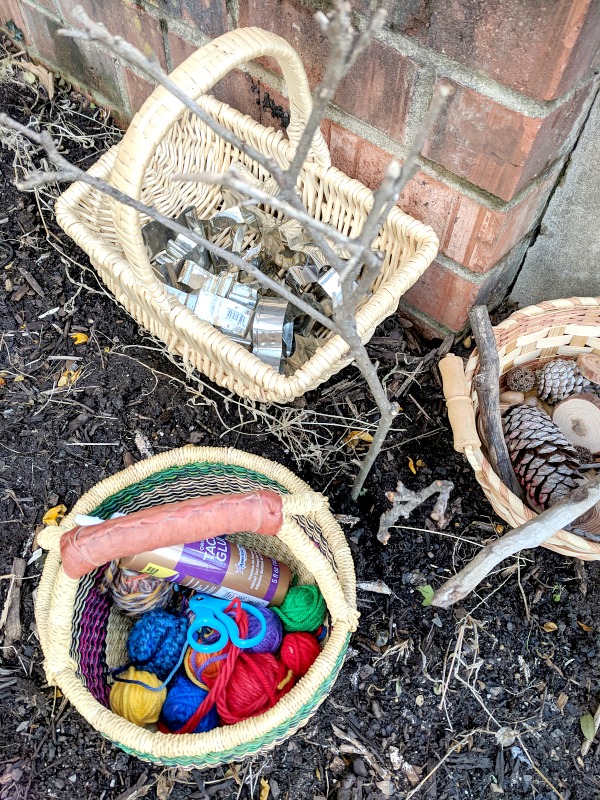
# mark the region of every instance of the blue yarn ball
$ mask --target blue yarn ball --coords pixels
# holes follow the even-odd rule
[[[271,609],[260,607],[255,610],[265,618],[266,624],[266,631],[263,640],[258,644],[243,651],[250,653],[274,653],[278,651],[281,645],[283,636],[282,624],[279,618]],[[260,630],[260,623],[252,614],[248,614],[248,633],[247,638],[251,638],[258,634]]]
[[[166,678],[178,663],[186,642],[188,622],[184,616],[167,612],[161,609],[157,609],[146,613],[135,623],[128,637],[127,646],[130,659],[135,665],[155,674],[162,680]]]
[[[179,730],[190,718],[207,696],[208,692],[188,679],[185,675],[179,674],[174,680],[168,691],[167,698],[162,708],[161,715],[162,720],[168,729],[172,731]],[[219,716],[214,705],[199,722],[192,733],[199,733],[209,731],[219,726]]]

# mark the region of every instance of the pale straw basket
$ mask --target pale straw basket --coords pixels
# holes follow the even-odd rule
[[[169,350],[216,383],[246,398],[285,403],[320,385],[349,363],[346,344],[339,336],[321,332],[322,345],[312,357],[292,375],[285,377],[209,324],[200,320],[166,291],[153,272],[142,240],[141,227],[148,219],[132,209],[115,202],[80,181],[59,196],[55,206],[58,223],[87,254],[108,288],[137,322],[165,343]],[[280,37],[258,28],[244,28],[227,33],[198,50],[170,75],[173,81],[224,126],[283,166],[289,164],[312,106],[308,82],[298,54]],[[207,217],[218,210],[223,200],[220,187],[187,182],[170,182],[169,175],[182,172],[224,172],[233,164],[244,164],[260,182],[270,177],[260,166],[223,141],[164,88],[158,86],[138,112],[121,142],[102,156],[89,173],[111,182],[130,196],[150,204],[167,216],[174,217],[191,204],[197,206],[199,217]],[[366,343],[379,324],[396,310],[400,298],[424,272],[437,253],[438,242],[433,230],[395,208],[389,214],[373,247],[384,254],[383,270],[374,283],[372,296],[357,311],[358,332]],[[311,215],[350,236],[358,235],[374,198],[371,191],[333,166],[321,132],[317,133],[297,183],[303,203]],[[245,63],[263,56],[275,57],[281,67],[289,95],[291,119],[286,136],[206,94],[225,74]]]
[[[600,354],[600,298],[571,298],[543,302],[538,305],[530,306],[516,312],[494,328],[502,376],[516,365],[540,366],[558,357],[575,358],[582,353]],[[471,402],[462,406],[468,410],[462,419],[452,424],[455,440],[455,449],[465,453],[486,496],[499,516],[513,527],[518,527],[536,516],[535,512],[521,502],[501,481],[492,468],[474,433],[478,402],[473,380],[479,366],[479,357],[476,349],[467,363],[465,371],[466,393]],[[565,555],[587,560],[600,560],[600,545],[561,529],[542,545]]]
[[[36,617],[48,683],[57,686],[90,725],[126,752],[159,764],[199,768],[239,760],[276,746],[306,723],[326,697],[342,665],[350,636],[357,624],[355,575],[351,555],[343,533],[327,506],[327,500],[281,465],[234,449],[184,447],[143,461],[103,481],[84,494],[58,527],[47,527],[40,535],[40,545],[49,549],[36,601]],[[109,669],[127,662],[126,639],[131,622],[112,608],[106,596],[95,590],[104,569],[100,569],[78,580],[67,577],[61,565],[59,544],[62,534],[74,527],[75,514],[92,514],[107,518],[118,509],[128,514],[162,503],[184,500],[197,496],[255,491],[264,488],[282,494],[284,523],[276,537],[242,533],[228,537],[289,565],[298,582],[318,585],[328,606],[327,638],[319,656],[304,678],[269,711],[240,723],[199,734],[165,734],[141,728],[109,711],[108,698],[111,681]]]

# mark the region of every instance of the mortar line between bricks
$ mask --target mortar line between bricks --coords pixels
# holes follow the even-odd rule
[[[508,87],[489,77],[470,69],[455,61],[429,48],[402,34],[383,28],[376,38],[383,43],[396,49],[402,55],[408,56],[423,66],[434,66],[438,72],[438,77],[447,77],[512,110],[533,117],[546,118],[557,108],[570,101],[577,91],[592,81],[594,77],[594,71],[590,70],[575,87],[554,100],[544,101],[535,100]],[[366,23],[366,18],[358,15],[362,28]]]
[[[402,297],[400,298],[398,310],[400,313],[403,309],[416,318],[422,323],[438,334],[441,339],[445,338],[446,335],[451,334],[456,335],[457,333],[414,306]]]

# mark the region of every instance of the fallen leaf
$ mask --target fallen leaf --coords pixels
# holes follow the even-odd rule
[[[18,375],[14,378],[14,382],[21,382],[25,380],[25,376],[23,375]]]
[[[562,713],[568,701],[569,697],[565,692],[561,692],[557,698],[556,705],[560,712]]]
[[[64,504],[60,504],[49,509],[43,516],[42,521],[45,525],[54,525],[58,526],[60,520],[66,515],[67,509]]]
[[[424,460],[419,457],[416,462],[416,467],[421,468],[426,466]]]
[[[416,470],[415,465],[413,460],[409,455],[408,458],[408,463],[409,469],[415,476],[416,474]]]
[[[590,741],[594,739],[596,731],[595,727],[594,718],[589,712],[580,718],[580,724],[582,732],[585,738]]]
[[[555,631],[559,628],[558,627],[555,623],[551,622],[548,622],[541,626],[544,631],[549,633]]]
[[[422,707],[424,704],[425,699],[423,695],[417,695],[415,699],[415,703],[418,707]]]
[[[496,533],[500,534],[504,532],[505,528],[505,526],[501,524],[497,524],[496,523],[495,528]]]
[[[365,431],[352,430],[343,438],[342,442],[352,449],[356,449],[361,442],[371,443],[373,440],[373,436]]]
[[[469,348],[471,347],[472,342],[472,338],[471,336],[467,336],[463,341],[463,346],[468,349]]]
[[[39,82],[46,90],[50,101],[54,96],[54,74],[42,66],[28,62],[17,61],[16,63],[23,71],[24,80],[30,85],[36,82],[36,77]]]
[[[578,620],[577,623],[583,631],[588,632],[592,632],[593,628],[586,624]]]
[[[265,800],[269,797],[270,791],[270,786],[268,781],[264,777],[260,777],[260,784],[261,786],[259,796],[259,800]]]
[[[434,589],[430,584],[426,585],[418,586],[417,589],[421,594],[423,598],[422,603],[423,606],[430,606],[434,595]]]
[[[489,786],[492,793],[500,794],[504,794],[504,791],[498,784],[491,782]]]
[[[83,344],[87,342],[89,338],[88,334],[81,332],[76,332],[68,335],[73,339],[74,344],[77,345]]]
[[[0,386],[2,386],[6,385],[6,380],[2,377],[0,377]]]
[[[72,386],[77,380],[81,374],[81,369],[76,371],[65,369],[58,381],[58,387]]]

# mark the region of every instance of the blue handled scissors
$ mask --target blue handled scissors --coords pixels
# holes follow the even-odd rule
[[[266,624],[265,617],[253,606],[247,603],[241,602],[241,608],[259,620],[261,626],[258,635],[246,639],[240,638],[238,627],[235,621],[224,610],[230,605],[230,601],[206,594],[198,593],[189,601],[189,608],[196,616],[188,628],[187,637],[188,644],[198,652],[207,653],[212,653],[224,648],[230,642],[241,649],[246,649],[259,644],[265,636],[266,630]],[[209,643],[200,642],[195,639],[194,635],[203,628],[208,628],[220,634],[217,641]]]

